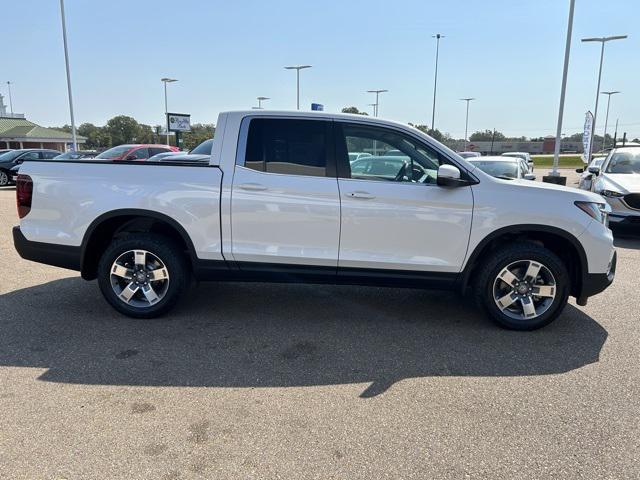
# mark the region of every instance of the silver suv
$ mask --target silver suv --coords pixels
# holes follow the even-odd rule
[[[601,165],[593,163],[588,168],[586,173],[591,176],[591,181],[581,182],[581,188],[593,191],[605,197],[612,210],[609,216],[610,225],[629,226],[633,225],[640,226],[640,147],[621,147],[612,149]]]

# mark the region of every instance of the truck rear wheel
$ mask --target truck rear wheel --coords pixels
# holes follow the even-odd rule
[[[168,312],[177,302],[184,291],[188,281],[188,268],[181,248],[168,238],[158,235],[142,233],[135,233],[113,241],[106,249],[98,265],[98,283],[104,297],[116,310],[125,315],[136,318],[153,318]]]
[[[560,258],[548,249],[532,243],[511,244],[493,252],[476,271],[477,275],[474,287],[474,294],[477,304],[485,310],[492,319],[505,328],[516,330],[534,330],[549,324],[559,316],[566,305],[570,288],[569,274],[566,267]]]

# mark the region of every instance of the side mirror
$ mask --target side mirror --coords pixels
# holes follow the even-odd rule
[[[465,185],[469,183],[461,179],[461,173],[459,169],[453,165],[443,164],[438,168],[437,175],[437,185],[441,186],[450,187],[455,187]]]
[[[593,174],[597,176],[598,175],[600,174],[600,169],[601,168],[593,166],[595,167],[590,167],[588,168],[588,172]]]
[[[133,154],[128,155],[125,159],[127,161],[133,161],[139,159]]]
[[[579,168],[575,169],[575,172],[578,173],[584,173],[584,168]]]
[[[536,176],[533,174],[532,174],[529,173],[524,175],[524,179],[529,180],[536,180]]]

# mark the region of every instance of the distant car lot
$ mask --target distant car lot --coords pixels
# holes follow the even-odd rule
[[[143,323],[116,315],[103,301],[95,285],[84,283],[72,272],[22,261],[11,246],[10,229],[16,222],[14,186],[0,189],[0,310],[3,316],[0,325],[0,423],[1,478],[101,478],[189,478],[382,478],[388,475],[405,478],[635,478],[640,450],[640,370],[640,337],[635,290],[640,262],[640,238],[618,238],[619,267],[614,285],[583,308],[569,305],[561,319],[541,331],[524,334],[502,330],[485,321],[475,308],[446,293],[378,288],[223,283],[195,288],[186,303],[168,318]]]

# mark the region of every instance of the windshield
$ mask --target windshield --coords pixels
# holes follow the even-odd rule
[[[518,166],[516,162],[504,161],[468,160],[474,165],[475,165],[483,171],[488,174],[495,177],[499,177],[518,178]]]
[[[24,152],[19,150],[15,150],[13,151],[6,152],[0,155],[0,161],[8,161],[12,160],[22,153]]]
[[[635,153],[629,152],[619,152],[613,154],[607,168],[606,173],[623,174],[629,174],[640,173],[640,152]]]
[[[132,148],[128,145],[122,145],[120,146],[114,147],[103,152],[95,157],[98,159],[112,159],[117,158],[121,156],[126,152]]]
[[[203,154],[210,155],[212,149],[213,139],[210,139],[203,142],[194,148],[194,149],[189,152],[191,154]]]

